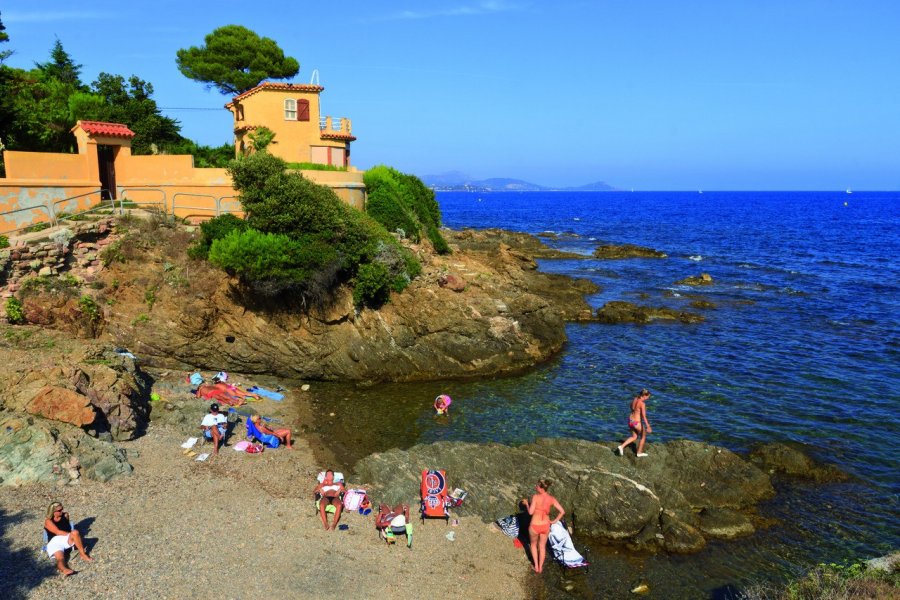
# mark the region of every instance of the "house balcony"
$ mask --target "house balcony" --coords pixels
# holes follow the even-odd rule
[[[321,139],[353,141],[357,139],[352,133],[351,126],[351,120],[345,117],[337,118],[329,116],[320,117],[320,135]]]

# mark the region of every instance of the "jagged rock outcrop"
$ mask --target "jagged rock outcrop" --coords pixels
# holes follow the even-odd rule
[[[768,475],[746,460],[726,449],[686,440],[651,445],[648,457],[639,459],[629,452],[623,458],[613,454],[614,445],[567,439],[548,439],[518,447],[495,444],[478,444],[442,442],[370,455],[355,465],[353,484],[371,484],[371,496],[380,502],[413,502],[418,498],[421,469],[446,468],[449,486],[465,488],[469,494],[459,514],[478,516],[487,521],[515,512],[518,501],[531,494],[537,478],[548,477],[555,482],[550,490],[567,510],[568,520],[581,534],[647,549],[664,549],[671,552],[692,552],[701,549],[709,538],[729,538],[753,533],[753,507],[775,494]]]
[[[5,350],[6,360],[0,363],[0,407],[6,410],[39,415],[47,419],[82,426],[95,435],[107,436],[116,440],[129,440],[139,434],[148,425],[150,383],[148,378],[136,365],[133,359],[119,354],[108,346],[92,344],[80,347],[69,355],[56,352],[42,353],[39,359],[36,353],[11,349]]]
[[[423,261],[423,273],[404,292],[392,295],[389,303],[378,310],[355,311],[349,289],[339,289],[332,304],[325,310],[304,311],[294,307],[253,305],[225,274],[204,263],[189,263],[166,246],[165,236],[175,234],[162,230],[154,233],[166,255],[156,256],[151,249],[141,260],[113,264],[101,274],[105,282],[121,282],[104,290],[112,309],[106,313],[106,329],[116,341],[152,364],[169,367],[193,367],[319,380],[406,381],[490,375],[520,371],[550,358],[565,344],[565,321],[591,318],[591,310],[583,296],[598,289],[593,283],[538,272],[533,258],[500,241],[503,235],[480,232],[447,232],[447,240],[455,250],[450,256],[438,256],[412,245]],[[438,282],[451,273],[466,285],[442,288]],[[176,285],[164,285],[176,273],[190,271],[191,277]],[[153,304],[147,303],[148,289],[152,290]]]
[[[704,317],[698,314],[665,307],[657,307],[643,306],[624,301],[609,301],[597,310],[596,317],[599,322],[608,324],[627,323],[648,323],[655,320],[673,320],[685,323],[695,323],[703,321]]]
[[[712,285],[714,281],[712,277],[707,273],[702,273],[698,275],[689,276],[674,283],[677,285],[701,286],[708,285]]]
[[[597,247],[593,253],[593,258],[606,259],[651,258],[667,258],[667,253],[653,249],[632,244],[605,244]]]
[[[56,421],[49,421],[24,415],[0,412],[0,485],[15,486],[36,482],[66,484],[77,482],[81,478],[104,482],[121,475],[131,474],[132,469],[124,452],[113,444],[93,438],[77,427]]]

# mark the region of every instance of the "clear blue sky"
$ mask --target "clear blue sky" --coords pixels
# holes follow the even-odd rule
[[[308,82],[313,68],[320,72],[324,114],[351,117],[354,129],[353,163],[362,169],[382,162],[419,175],[458,170],[477,178],[496,176],[519,178],[545,185],[577,185],[603,180],[621,189],[900,189],[900,0],[597,0],[593,1],[455,0],[309,2],[169,0],[123,2],[108,0],[3,0],[0,11],[15,54],[7,64],[24,68],[46,59],[57,36],[82,69],[88,83],[101,71],[140,77],[153,83],[158,104],[181,122],[185,136],[215,145],[231,141],[231,116],[222,106],[229,99],[181,76],[174,63],[177,49],[199,44],[215,27],[235,23],[274,39],[302,65],[295,81]],[[222,109],[218,111],[174,110],[179,107]]]

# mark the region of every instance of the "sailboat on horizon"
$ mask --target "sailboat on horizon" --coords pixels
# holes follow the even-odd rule
[[[846,189],[846,194],[851,194],[853,193],[851,189],[849,188]]]

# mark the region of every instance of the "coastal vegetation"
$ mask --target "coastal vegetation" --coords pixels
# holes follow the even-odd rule
[[[256,86],[265,79],[284,79],[294,76],[299,70],[299,63],[295,58],[285,56],[283,51],[273,39],[259,36],[248,28],[238,25],[228,25],[216,29],[205,37],[205,45],[178,50],[176,62],[181,73],[191,79],[205,83],[208,89],[217,88],[223,95],[237,95]]]
[[[380,223],[389,231],[400,233],[402,237],[409,237],[417,243],[423,234],[430,240],[437,254],[448,254],[451,250],[439,230],[441,223],[440,210],[433,191],[425,186],[417,177],[403,173],[386,166],[376,166],[365,173],[364,180],[368,194],[366,210],[371,217]]]
[[[297,298],[304,307],[327,305],[340,283],[351,283],[354,288],[354,300],[357,305],[379,306],[387,300],[391,290],[402,291],[421,270],[419,260],[377,221],[345,204],[330,188],[316,184],[297,173],[289,171],[284,161],[265,152],[258,152],[230,163],[229,170],[246,216],[246,221],[230,215],[221,216],[201,225],[201,237],[189,253],[196,258],[206,258],[213,264],[238,277],[253,293],[268,297]]]
[[[760,584],[749,587],[738,596],[739,600],[840,600],[863,599],[879,600],[898,597],[900,593],[900,571],[873,568],[865,562],[843,565],[834,563],[822,564],[802,577],[782,587]]]

